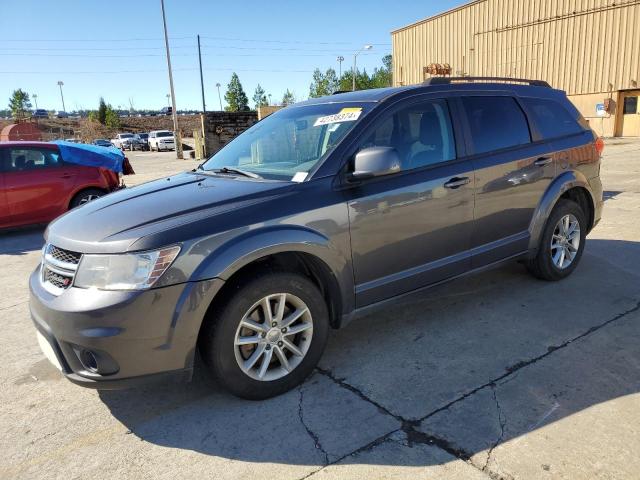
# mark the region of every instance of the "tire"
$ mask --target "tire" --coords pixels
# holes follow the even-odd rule
[[[226,390],[239,397],[252,400],[260,400],[279,395],[294,388],[305,380],[312,372],[324,351],[329,330],[329,317],[326,303],[318,288],[304,276],[290,273],[268,273],[244,282],[237,282],[229,286],[234,293],[210,312],[199,336],[199,347],[205,363],[218,381]],[[266,319],[262,300],[269,297],[269,307],[274,313],[274,323],[265,327]],[[261,329],[244,327],[240,324],[252,311],[251,318]],[[252,340],[260,337],[259,341],[240,346],[236,345],[236,339]],[[287,330],[287,321],[297,316],[297,320],[288,325],[290,330],[296,329],[297,333],[280,333]],[[278,318],[278,308],[284,296],[285,300],[284,313]],[[287,343],[296,348],[301,356],[288,349]],[[247,369],[247,365],[255,357],[255,364]],[[280,358],[284,355],[288,370]]]
[[[532,275],[540,279],[550,281],[557,281],[567,277],[575,270],[581,258],[585,244],[587,228],[586,215],[578,204],[570,200],[560,200],[554,208],[546,223],[537,252],[536,256],[526,262],[526,267]],[[566,244],[565,257],[561,255],[562,249],[552,249],[552,241],[562,243],[562,240],[556,240],[563,237],[563,233],[559,224],[560,220],[568,217],[570,221],[573,226],[572,218],[578,222],[579,234],[574,234],[573,238],[579,238],[579,243],[576,249],[572,240]],[[554,258],[559,261],[563,258],[570,258],[571,251],[575,254],[569,264],[561,266],[554,262]],[[559,235],[554,238],[554,233]]]
[[[80,191],[72,200],[70,204],[70,208],[75,208],[98,198],[105,195],[105,192],[99,189],[91,188],[84,190]]]

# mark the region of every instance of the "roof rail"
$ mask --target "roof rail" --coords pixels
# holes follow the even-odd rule
[[[492,82],[515,83],[524,83],[533,86],[537,86],[551,88],[551,86],[548,82],[541,80],[522,79],[518,78],[500,77],[474,77],[470,76],[468,77],[432,77],[424,81],[422,85],[435,85],[448,84],[460,82],[474,82],[478,81],[483,82]]]

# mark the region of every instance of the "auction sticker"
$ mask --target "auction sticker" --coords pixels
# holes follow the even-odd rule
[[[358,107],[352,107],[350,108],[344,108],[339,112],[335,114],[320,117],[315,121],[314,126],[319,126],[338,123],[353,121],[357,120],[360,116],[362,112],[362,108]]]

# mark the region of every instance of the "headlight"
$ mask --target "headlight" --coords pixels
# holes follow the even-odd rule
[[[81,288],[95,288],[107,290],[142,290],[150,288],[162,275],[172,263],[180,251],[179,245],[154,251],[125,254],[85,254],[82,258],[75,276],[74,285]]]

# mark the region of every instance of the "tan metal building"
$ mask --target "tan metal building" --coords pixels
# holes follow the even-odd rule
[[[477,0],[399,29],[392,32],[394,85],[417,84],[430,77],[427,67],[432,64],[449,65],[453,76],[485,76],[516,77],[547,80],[553,87],[564,90],[597,132],[604,136],[640,136],[640,0]]]

